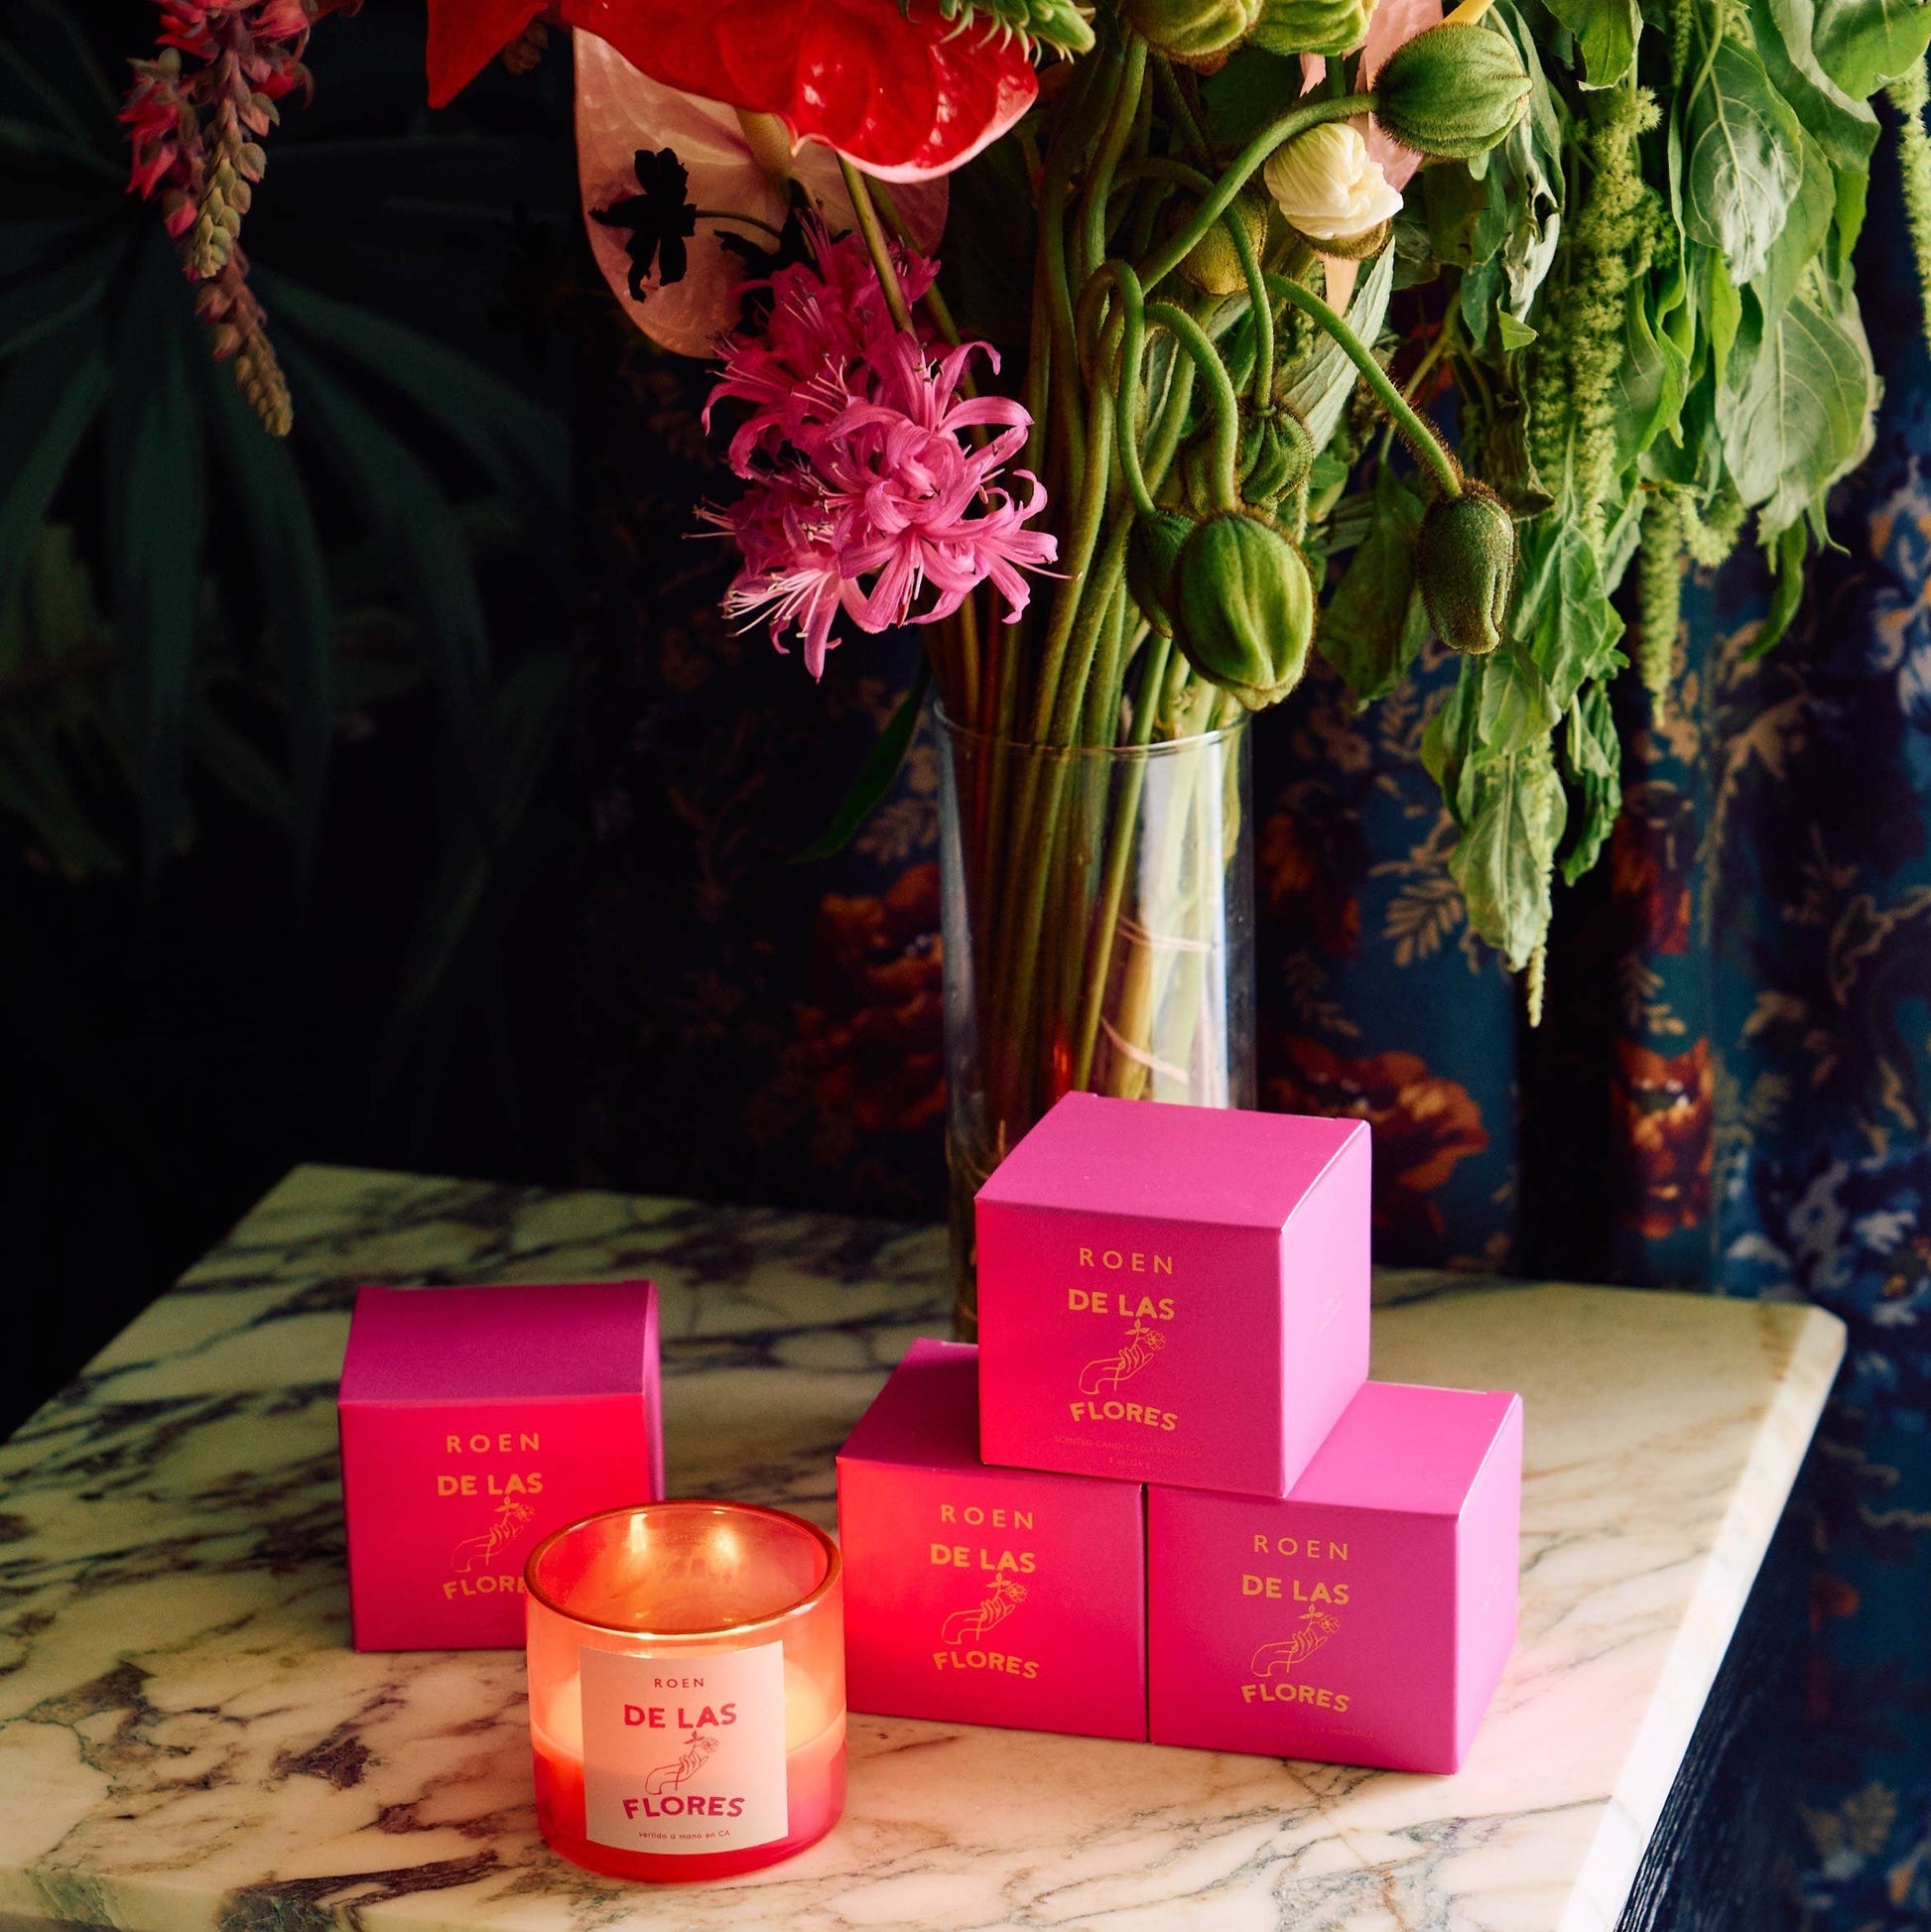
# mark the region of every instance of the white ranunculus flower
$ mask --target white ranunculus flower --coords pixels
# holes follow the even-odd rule
[[[1312,241],[1349,242],[1368,233],[1395,214],[1402,205],[1402,194],[1388,183],[1379,163],[1370,157],[1365,139],[1352,124],[1332,121],[1313,128],[1277,150],[1264,165],[1264,184],[1290,225]]]

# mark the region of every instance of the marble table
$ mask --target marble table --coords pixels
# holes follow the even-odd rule
[[[656,1890],[601,1881],[551,1857],[533,1828],[521,1658],[515,1653],[355,1654],[348,1648],[332,1400],[354,1283],[652,1274],[664,1289],[669,1448],[673,1491],[748,1495],[833,1521],[833,1451],[910,1340],[945,1322],[944,1236],[938,1229],[591,1194],[558,1194],[311,1167],[298,1170],[0,1452],[0,1928],[54,1922],[149,1932],[587,1932],[604,1927],[711,1932],[968,1932],[1017,1926],[1098,1932],[1607,1931],[1615,1920],[1805,1450],[1844,1346],[1838,1323],[1811,1308],[1442,1275],[1387,1275],[1377,1284],[1376,1374],[1524,1391],[1528,1424],[1520,1642],[1469,1763],[1448,1779],[855,1716],[847,1817],[828,1840],[791,1864],[735,1881]]]

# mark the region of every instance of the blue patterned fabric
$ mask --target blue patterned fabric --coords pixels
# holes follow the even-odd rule
[[[1600,868],[1559,900],[1545,1025],[1526,1029],[1517,990],[1470,933],[1447,869],[1451,830],[1418,758],[1422,722],[1454,674],[1435,652],[1409,687],[1360,716],[1322,672],[1255,727],[1261,1095],[1269,1107],[1359,1115],[1373,1123],[1379,1257],[1815,1300],[1850,1325],[1850,1360],[1824,1427],[1802,1876],[1816,1926],[1834,1932],[1931,1926],[1931,369],[1917,331],[1920,306],[1892,184],[1876,194],[1860,273],[1888,394],[1871,459],[1832,505],[1841,554],[1824,560],[1791,636],[1764,660],[1750,656],[1766,597],[1753,556],[1689,584],[1674,701],[1663,717],[1624,679],[1625,810]],[[604,594],[585,653],[596,850],[579,956],[590,1055],[580,1152],[584,1177],[731,1198],[943,1213],[943,1091],[932,752],[921,744],[888,805],[829,866],[787,862],[821,826],[911,673],[905,639],[844,645],[822,686],[716,618],[723,558],[686,538],[692,500],[726,485],[694,421],[700,378],[634,352],[584,416]]]
[[[1860,256],[1860,287],[1887,391],[1872,457],[1833,505],[1832,530],[1846,551],[1822,569],[1796,634],[1761,664],[1743,658],[1762,601],[1751,585],[1729,574],[1699,600],[1692,626],[1709,640],[1710,890],[1717,1088],[1714,1282],[1728,1293],[1813,1299],[1848,1323],[1850,1355],[1823,1431],[1823,1522],[1814,1594],[1807,1892],[1819,1926],[1920,1932],[1931,1920],[1931,380],[1908,242],[1893,199],[1883,196]]]

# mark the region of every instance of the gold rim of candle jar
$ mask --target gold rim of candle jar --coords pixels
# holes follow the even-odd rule
[[[810,1613],[841,1578],[841,1554],[837,1541],[818,1525],[790,1512],[756,1504],[688,1497],[672,1498],[596,1511],[558,1528],[537,1545],[525,1563],[524,1579],[527,1592],[554,1614],[579,1626],[609,1634],[674,1642],[702,1637],[764,1630]],[[759,1618],[670,1630],[653,1629],[638,1625],[601,1622],[567,1608],[537,1584],[537,1567],[552,1546],[596,1522],[666,1510],[692,1510],[764,1517],[798,1527],[815,1539],[828,1560],[825,1575],[810,1593],[779,1610]]]

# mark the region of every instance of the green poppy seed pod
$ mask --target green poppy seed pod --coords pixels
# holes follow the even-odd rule
[[[1157,51],[1185,64],[1217,62],[1251,31],[1265,0],[1123,0],[1122,11],[1129,24]]]
[[[1266,0],[1250,37],[1253,44],[1280,56],[1297,56],[1304,53],[1338,57],[1360,45],[1366,34],[1373,0]]]
[[[1374,76],[1375,119],[1390,136],[1403,145],[1430,157],[1465,160],[1480,155],[1501,142],[1526,110],[1532,83],[1514,47],[1503,35],[1480,26],[1446,22],[1413,38],[1395,51]]]
[[[1238,250],[1223,218],[1216,221],[1180,264],[1180,274],[1199,291],[1219,298],[1231,295],[1247,287]],[[1230,211],[1239,221],[1257,258],[1264,253],[1268,216],[1267,204],[1255,195],[1241,194],[1233,201]]]
[[[1291,692],[1304,671],[1315,625],[1315,589],[1307,565],[1294,545],[1270,522],[1248,510],[1223,512],[1197,525],[1183,544],[1175,568],[1174,598],[1175,638],[1192,668],[1204,678],[1234,696],[1249,711],[1264,708]]]
[[[1427,613],[1441,641],[1457,652],[1480,656],[1491,652],[1502,642],[1514,592],[1519,543],[1514,521],[1498,497],[1482,484],[1468,482],[1461,496],[1437,500],[1426,512],[1416,541],[1416,577]]]
[[[1310,472],[1315,451],[1304,419],[1290,406],[1277,403],[1256,414],[1243,409],[1238,452],[1239,472],[1244,497],[1252,503],[1271,504],[1301,486]]]
[[[1161,511],[1154,518],[1137,517],[1129,537],[1125,575],[1128,592],[1153,629],[1163,636],[1173,635],[1172,610],[1176,563],[1182,546],[1195,527],[1195,519],[1178,511]]]

